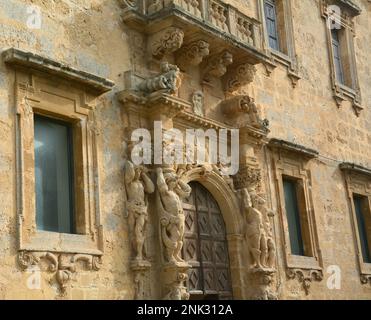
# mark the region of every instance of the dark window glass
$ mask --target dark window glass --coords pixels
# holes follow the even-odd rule
[[[274,0],[265,0],[264,4],[266,21],[267,32],[268,34],[269,46],[273,49],[277,50],[278,51],[280,50],[279,46],[278,33],[277,24],[277,20],[276,5]]]
[[[302,233],[301,228],[300,214],[298,202],[297,191],[297,182],[294,180],[284,178],[283,181],[285,201],[285,206],[288,224],[291,249],[291,253],[294,255],[304,256],[304,249]]]
[[[364,262],[367,263],[371,263],[370,244],[368,240],[367,229],[367,223],[366,215],[368,210],[367,209],[367,204],[368,200],[367,197],[364,197],[356,195],[353,197],[354,201],[355,211],[357,219],[357,221],[359,236],[361,244],[361,250]]]
[[[64,233],[74,233],[73,204],[73,177],[72,154],[72,138],[70,125],[66,123],[35,115],[34,122],[35,166],[36,204],[36,218],[37,228],[40,230]]]
[[[339,36],[339,30],[335,29],[334,28],[331,32],[332,36],[332,43],[334,59],[335,68],[336,76],[337,80],[342,84],[345,84],[343,69],[341,55],[340,43]]]

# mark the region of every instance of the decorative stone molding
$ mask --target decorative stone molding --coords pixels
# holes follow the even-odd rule
[[[42,252],[20,251],[18,254],[18,262],[22,269],[25,270],[33,266],[38,266],[41,260],[45,261],[48,265],[48,269],[47,271],[54,274],[55,280],[59,287],[61,295],[66,295],[67,288],[73,274],[77,273],[77,266],[80,261],[84,263],[86,270],[97,271],[100,269],[102,262],[101,257],[87,254],[70,254],[60,253]]]
[[[295,269],[287,269],[286,272],[288,279],[296,279],[301,283],[306,294],[307,295],[309,294],[310,288],[313,281],[322,281],[323,279],[323,274],[322,270],[315,270]]]
[[[204,75],[203,77],[204,81],[209,82],[211,81],[211,77],[214,77],[219,78],[226,74],[227,70],[227,67],[233,63],[233,55],[228,51],[226,50],[209,58],[207,62],[206,66],[204,70]]]
[[[203,40],[197,40],[183,47],[180,51],[178,55],[177,62],[180,68],[183,70],[187,69],[190,66],[198,66],[202,62],[204,58],[210,54],[209,45],[209,43]]]
[[[139,85],[139,90],[143,92],[145,95],[149,95],[153,93],[164,93],[168,94],[175,95],[181,85],[181,74],[179,69],[177,66],[170,64],[166,62],[162,62],[161,65],[160,74],[156,76],[146,79],[141,83]]]
[[[150,51],[155,58],[160,59],[166,55],[171,54],[180,49],[183,43],[184,33],[181,29],[173,27],[169,27],[153,35],[152,36],[150,42],[149,40]]]
[[[111,90],[115,83],[110,80],[94,75],[81,70],[78,70],[70,66],[48,58],[29,52],[14,48],[11,48],[4,51],[2,55],[4,62],[10,65],[34,69],[50,75],[54,75],[62,79],[69,81],[73,81],[86,87],[90,87],[99,95]]]
[[[252,82],[254,79],[256,72],[257,71],[255,66],[248,63],[247,63],[240,65],[228,71],[228,72],[223,79],[224,85],[224,90],[230,94],[236,91],[242,87]]]

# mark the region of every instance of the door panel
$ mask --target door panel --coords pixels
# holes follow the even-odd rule
[[[201,184],[194,182],[190,184],[192,188],[192,195],[184,201],[185,223],[185,233],[183,251],[183,257],[192,267],[188,275],[189,277],[188,284],[192,299],[231,299],[232,295],[228,248],[227,243],[225,225],[219,206],[212,196]]]

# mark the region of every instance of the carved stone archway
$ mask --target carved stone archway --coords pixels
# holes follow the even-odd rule
[[[236,299],[244,299],[244,281],[243,248],[243,238],[242,234],[244,225],[243,218],[240,211],[239,201],[235,193],[227,182],[220,176],[213,172],[209,173],[205,176],[203,168],[198,168],[188,171],[183,178],[184,181],[189,182],[197,182],[207,189],[207,190],[216,201],[221,211],[224,220],[228,245],[230,267],[233,298]]]

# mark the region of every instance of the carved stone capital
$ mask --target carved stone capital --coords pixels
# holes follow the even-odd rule
[[[102,265],[101,257],[87,254],[72,254],[62,253],[40,252],[20,251],[18,255],[18,262],[22,269],[25,270],[34,266],[38,266],[41,260],[47,263],[48,267],[47,271],[53,274],[58,285],[62,296],[66,295],[68,284],[72,277],[72,274],[76,273],[78,262],[84,262],[86,270],[98,271]]]
[[[204,81],[210,82],[212,76],[213,77],[219,78],[221,77],[227,73],[227,69],[233,62],[233,55],[228,51],[226,50],[222,52],[211,57],[210,58],[207,62],[206,66],[204,70],[204,75],[203,77]]]
[[[184,33],[181,29],[173,27],[169,27],[153,35],[149,43],[150,51],[155,58],[160,59],[166,55],[171,54],[180,49],[183,43]]]
[[[189,300],[190,295],[187,288],[185,283],[188,279],[188,270],[191,266],[184,262],[183,265],[177,265],[179,266],[171,265],[165,265],[163,271],[163,275],[165,294],[162,300]]]
[[[306,294],[307,296],[309,293],[310,287],[313,281],[319,281],[323,280],[323,274],[322,270],[316,270],[308,269],[310,270],[302,269],[291,268],[286,270],[286,274],[289,279],[296,279],[301,283]]]
[[[257,71],[255,66],[248,63],[246,63],[238,66],[232,69],[230,69],[223,79],[224,85],[224,90],[229,93],[232,93],[236,91],[242,87],[252,82],[254,79],[256,72]]]
[[[245,188],[248,188],[248,190],[254,190],[259,189],[262,182],[262,178],[261,169],[258,167],[246,166],[241,168],[240,168],[239,172],[237,175],[233,176],[234,184],[234,185],[237,190]]]
[[[177,60],[178,64],[182,70],[185,70],[187,67],[192,66],[197,66],[202,62],[204,58],[210,54],[209,47],[209,43],[203,40],[197,40],[183,47],[180,51]]]
[[[277,300],[278,296],[276,292],[272,289],[274,276],[276,272],[275,270],[269,269],[253,268],[255,269],[251,269],[247,272],[246,279],[246,283],[248,284],[247,293],[248,298],[256,300]]]

